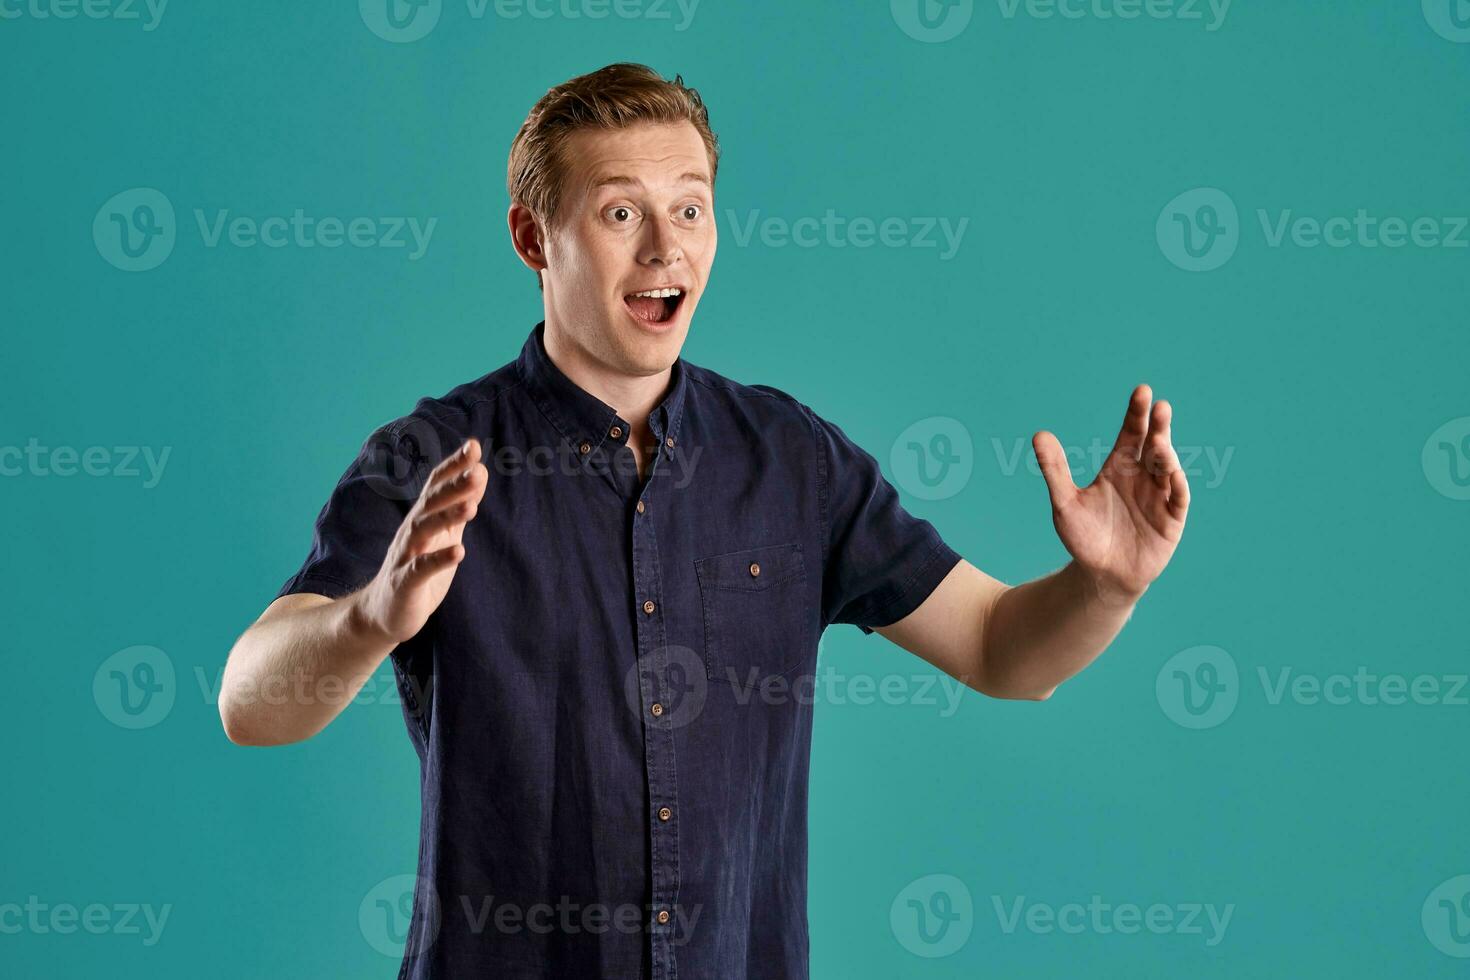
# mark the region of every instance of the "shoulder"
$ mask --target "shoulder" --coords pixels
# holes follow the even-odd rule
[[[462,423],[481,412],[494,410],[495,404],[521,387],[523,382],[514,360],[476,378],[459,383],[440,395],[423,397],[418,400],[412,414],[431,419]]]
[[[766,422],[784,422],[799,430],[811,431],[814,427],[817,416],[806,404],[787,391],[771,385],[740,382],[705,367],[694,364],[686,360],[687,378],[695,397],[718,404],[739,414],[756,417]]]
[[[824,481],[835,470],[854,465],[864,469],[874,468],[878,465],[872,455],[853,440],[843,428],[788,391],[771,385],[739,382],[706,368],[688,364],[690,384],[708,398],[724,404],[727,411],[744,418],[751,431],[759,432],[763,441],[768,442],[779,434],[785,435],[788,445],[799,445],[813,456],[820,476]]]
[[[486,419],[500,402],[523,385],[513,360],[477,378],[457,383],[439,395],[419,397],[410,410],[378,425],[363,443],[362,452],[369,457],[386,454],[393,459],[401,459],[433,465],[453,452],[468,438],[484,438],[488,434]]]

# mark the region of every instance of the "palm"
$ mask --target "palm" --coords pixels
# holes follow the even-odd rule
[[[1151,391],[1142,384],[1133,393],[1121,431],[1103,467],[1090,485],[1079,489],[1072,482],[1063,450],[1053,435],[1041,431],[1032,441],[1051,496],[1054,523],[1061,541],[1076,562],[1106,588],[1128,596],[1140,595],[1167,565],[1182,535],[1189,502],[1188,484],[1170,441],[1171,408],[1166,401],[1156,402],[1150,410]]]

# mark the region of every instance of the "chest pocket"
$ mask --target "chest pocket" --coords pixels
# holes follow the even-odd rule
[[[753,673],[757,679],[784,673],[802,663],[804,631],[802,609],[806,573],[801,546],[797,542],[756,548],[696,559],[694,564],[702,599],[705,634],[705,665],[708,679],[749,684]]]

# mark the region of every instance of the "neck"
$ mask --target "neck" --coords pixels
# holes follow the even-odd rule
[[[576,385],[614,408],[631,427],[630,435],[638,446],[648,441],[648,417],[666,395],[671,381],[672,367],[653,375],[632,375],[616,371],[597,359],[562,331],[553,327],[548,318],[543,335],[546,352],[551,362]]]

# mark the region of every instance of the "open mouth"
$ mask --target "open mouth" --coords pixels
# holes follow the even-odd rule
[[[674,318],[686,295],[685,290],[675,287],[651,290],[625,295],[624,301],[632,316],[641,321],[654,324],[666,323]]]

